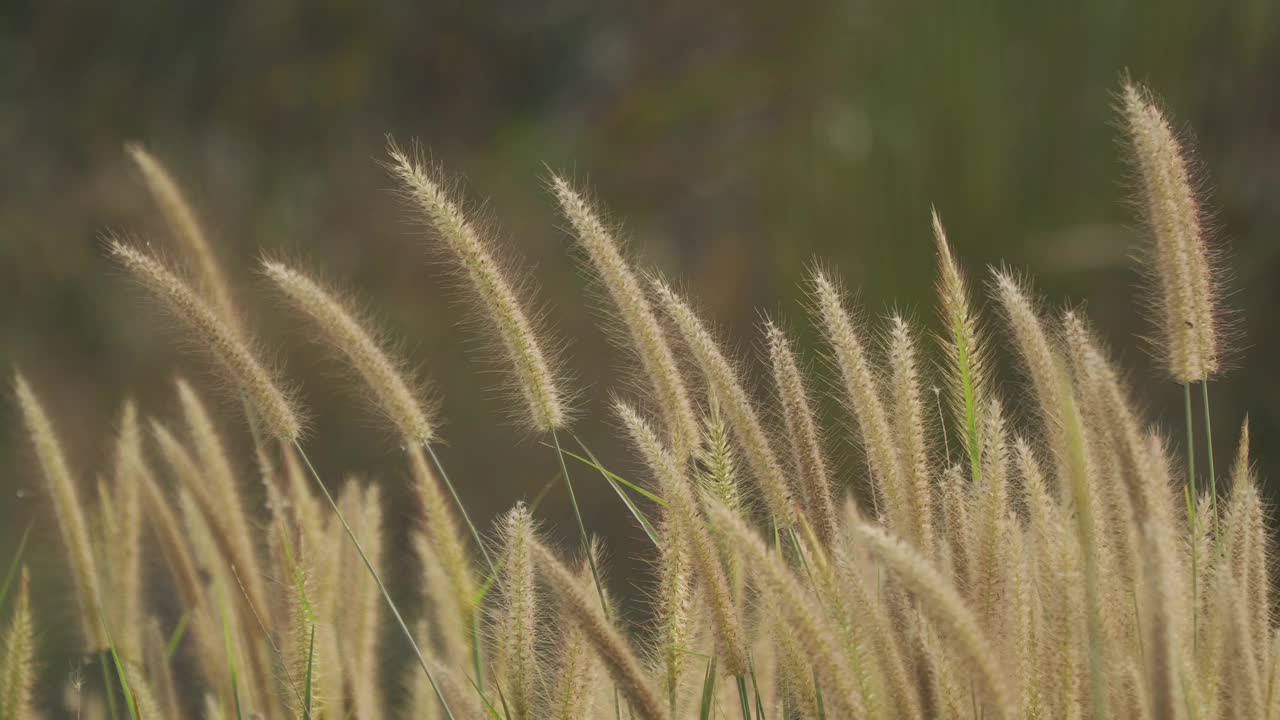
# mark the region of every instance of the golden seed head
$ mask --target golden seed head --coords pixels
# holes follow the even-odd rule
[[[297,441],[302,433],[303,423],[292,399],[258,358],[244,339],[200,298],[185,281],[153,255],[113,237],[109,244],[110,253],[143,287],[156,297],[188,330],[195,344],[212,355],[226,375],[237,387],[273,436],[284,442]]]
[[[1120,94],[1120,111],[1129,136],[1132,160],[1140,181],[1146,223],[1152,238],[1147,267],[1155,285],[1151,298],[1157,319],[1160,354],[1170,375],[1179,383],[1202,381],[1218,373],[1220,361],[1219,313],[1220,294],[1187,155],[1150,91],[1132,82],[1126,82]]]
[[[402,362],[390,356],[354,311],[331,291],[309,276],[280,262],[263,261],[263,270],[297,310],[310,317],[324,340],[341,353],[367,385],[383,415],[394,424],[405,444],[425,444],[434,440],[434,428],[428,412]]]
[[[548,343],[549,333],[539,327],[538,317],[527,312],[510,272],[505,270],[493,249],[434,174],[392,142],[387,149],[392,161],[387,166],[401,185],[405,196],[433,231],[469,284],[488,323],[492,328],[514,374],[514,385],[524,401],[525,411],[519,415],[535,432],[546,433],[567,427],[571,419],[569,396],[559,370],[553,342]]]
[[[586,252],[592,273],[611,298],[626,335],[624,343],[634,351],[653,390],[657,408],[666,426],[669,442],[678,458],[685,459],[697,445],[698,423],[674,354],[641,284],[623,255],[618,242],[588,201],[559,175],[552,177],[552,188],[579,244]]]
[[[230,289],[193,209],[187,202],[178,184],[164,166],[139,143],[127,143],[125,149],[137,167],[153,198],[160,209],[171,231],[184,246],[194,265],[199,277],[198,287],[213,308],[234,329],[238,328],[237,314]]]

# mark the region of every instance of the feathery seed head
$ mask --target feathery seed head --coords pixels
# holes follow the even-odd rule
[[[599,680],[599,666],[592,655],[590,644],[585,634],[571,623],[568,628],[562,628],[562,637],[556,648],[557,663],[547,701],[547,707],[552,720],[587,720],[591,715]],[[589,592],[594,592],[595,585],[591,569],[593,562],[597,567],[603,564],[602,551],[598,541],[593,540],[589,556],[581,562],[578,571],[579,583]]]
[[[789,631],[794,633],[809,656],[814,672],[824,689],[824,697],[838,717],[858,718],[866,716],[866,710],[843,650],[835,643],[839,635],[829,617],[818,607],[818,603],[786,566],[778,553],[770,551],[757,533],[749,528],[741,516],[718,503],[710,503],[707,510],[709,522],[716,532],[723,535],[727,544],[743,556],[746,566],[752,569],[760,590],[770,596],[766,601],[772,604],[790,624]]]
[[[100,620],[102,597],[95,557],[90,540],[90,531],[75,480],[69,470],[61,444],[53,426],[38,398],[21,373],[15,371],[14,388],[27,430],[48,486],[62,541],[69,558],[86,650],[95,651],[106,647],[106,639]]]
[[[959,429],[968,453],[972,479],[976,482],[980,475],[981,438],[983,431],[982,411],[986,406],[990,383],[985,336],[976,310],[972,307],[966,280],[952,252],[936,208],[932,213],[932,225],[938,250],[939,264],[938,290],[941,314],[946,328],[939,341],[947,355],[948,392],[955,423]]]
[[[566,427],[571,420],[570,399],[558,367],[557,356],[543,340],[550,335],[540,328],[537,317],[531,317],[523,305],[509,272],[504,271],[493,250],[433,173],[424,167],[421,159],[412,157],[391,141],[387,150],[391,158],[388,168],[401,184],[405,196],[432,229],[456,265],[465,275],[511,366],[517,387],[526,407],[523,418],[535,432],[545,433]]]
[[[231,293],[215,255],[194,212],[185,199],[178,184],[162,164],[139,143],[127,143],[125,149],[138,168],[153,198],[160,209],[171,231],[184,246],[199,276],[198,287],[211,306],[233,330],[238,329],[238,317]]]
[[[834,536],[837,524],[829,474],[820,431],[804,381],[792,347],[783,330],[771,320],[765,319],[765,330],[776,391],[790,443],[795,480],[807,518],[823,544],[828,545]]]
[[[136,405],[130,399],[124,403],[116,441],[115,462],[111,498],[115,516],[108,541],[109,566],[116,579],[117,595],[111,609],[116,610],[112,625],[117,628],[118,642],[126,654],[135,654],[141,651],[142,602],[141,532],[143,524],[140,493],[140,468],[143,463],[141,442]]]
[[[27,567],[23,564],[19,577],[18,592],[12,619],[0,650],[3,654],[3,660],[0,664],[0,716],[7,718],[20,718],[33,717],[35,713],[32,700],[35,682],[34,643],[34,630],[30,606],[29,575]]]
[[[890,372],[893,403],[893,425],[900,457],[899,466],[904,476],[904,493],[910,517],[917,519],[912,527],[911,540],[928,555],[934,554],[933,521],[934,505],[930,483],[930,453],[927,417],[922,400],[917,364],[916,340],[911,325],[900,315],[894,314],[885,344]]]
[[[905,543],[877,527],[867,524],[856,524],[851,529],[858,543],[897,576],[918,600],[922,610],[931,621],[944,630],[956,653],[973,665],[975,681],[983,699],[985,711],[992,717],[1010,720],[1018,716],[1012,690],[1008,686],[1007,674],[998,662],[993,644],[980,627],[978,620],[950,581],[934,569],[924,557]]]
[[[906,498],[908,492],[899,465],[895,441],[881,394],[882,381],[875,373],[854,318],[847,308],[844,290],[834,276],[820,267],[815,267],[811,273],[809,290],[815,313],[821,325],[825,341],[830,346],[830,356],[843,381],[844,399],[848,411],[856,420],[874,488],[885,501],[885,515],[891,526],[907,534],[918,520],[910,516]]]
[[[295,442],[302,434],[302,419],[289,393],[283,389],[241,336],[216,313],[176,274],[153,255],[114,238],[109,240],[109,251],[131,275],[185,325],[195,343],[209,352],[276,438],[284,442]]]
[[[705,588],[713,625],[726,670],[738,676],[749,671],[746,637],[739,611],[730,591],[728,581],[702,517],[697,500],[684,469],[661,443],[649,424],[633,409],[622,400],[615,400],[614,407],[658,482],[661,490],[666,497],[675,528],[674,539],[680,545],[686,546]]]
[[[534,562],[539,574],[558,599],[564,611],[587,637],[619,688],[641,720],[665,720],[669,717],[661,698],[653,689],[641,663],[619,630],[606,618],[598,600],[552,552],[535,538],[531,544]]]
[[[1127,80],[1120,94],[1119,109],[1129,137],[1132,161],[1140,178],[1145,216],[1152,238],[1148,269],[1155,284],[1152,295],[1158,329],[1157,342],[1168,372],[1179,384],[1205,380],[1218,372],[1221,358],[1220,291],[1214,260],[1206,242],[1203,218],[1198,204],[1188,157],[1150,90]]]
[[[738,484],[736,454],[731,439],[729,430],[721,410],[721,405],[713,391],[708,394],[707,410],[701,422],[701,441],[694,453],[696,464],[694,475],[703,490],[716,497],[732,509],[741,512],[742,504]]]
[[[685,460],[697,445],[698,425],[681,373],[662,327],[658,321],[641,284],[623,254],[618,242],[588,200],[559,175],[553,175],[551,184],[562,212],[572,227],[574,236],[587,255],[592,275],[609,295],[629,341],[622,343],[636,354],[653,390],[655,403],[666,427],[669,442],[677,458]]]
[[[1045,436],[1053,452],[1059,468],[1065,468],[1069,454],[1062,426],[1062,409],[1066,401],[1063,392],[1070,392],[1070,383],[1065,384],[1058,370],[1060,353],[1055,342],[1047,332],[1041,320],[1039,312],[1020,282],[1011,273],[996,269],[993,273],[994,292],[1003,310],[1018,353],[1033,388],[1044,427]]]
[[[496,613],[496,664],[503,695],[511,705],[513,716],[518,719],[533,717],[540,679],[536,643],[536,631],[539,621],[531,543],[534,538],[533,520],[526,504],[519,503],[498,522],[502,538],[504,560],[501,565],[499,584],[501,604]]]
[[[783,472],[758,415],[746,393],[733,366],[720,349],[718,344],[691,307],[661,278],[652,276],[650,282],[659,304],[675,324],[702,372],[712,392],[720,401],[726,418],[762,491],[768,510],[781,528],[791,525],[794,517],[794,508]]]
[[[309,276],[280,262],[263,260],[263,270],[296,309],[311,318],[324,341],[340,352],[366,383],[383,415],[395,425],[405,445],[430,443],[434,438],[434,426],[425,404],[401,361],[392,357],[353,310],[331,291]]]

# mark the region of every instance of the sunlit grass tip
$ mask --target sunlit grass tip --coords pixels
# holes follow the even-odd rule
[[[285,442],[295,442],[303,433],[303,419],[290,392],[283,387],[246,341],[199,297],[182,278],[154,255],[111,236],[107,241],[109,252],[129,273],[182,323],[191,335],[191,344],[210,353],[232,383],[237,387],[275,437]]]
[[[558,346],[536,313],[531,315],[521,298],[522,288],[513,278],[519,277],[508,269],[499,251],[475,224],[440,178],[439,171],[428,168],[422,158],[410,155],[389,139],[388,151],[391,161],[387,167],[400,184],[403,195],[446,249],[454,264],[465,277],[506,359],[514,377],[514,386],[523,401],[523,411],[516,416],[536,432],[545,433],[566,427],[572,419],[571,398],[558,358]]]

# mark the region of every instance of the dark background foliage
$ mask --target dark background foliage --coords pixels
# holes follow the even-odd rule
[[[1244,333],[1231,371],[1213,384],[1218,466],[1223,475],[1241,419],[1249,413],[1263,477],[1275,466],[1280,428],[1278,215],[1280,14],[1268,0],[1086,0],[1082,2],[822,0],[815,2],[383,2],[283,0],[239,3],[45,0],[0,5],[0,362],[21,366],[47,400],[87,495],[109,466],[109,440],[122,399],[133,394],[150,415],[173,417],[172,375],[192,375],[217,403],[225,431],[242,456],[247,443],[235,412],[202,365],[179,352],[172,333],[106,261],[99,237],[108,228],[170,243],[121,143],[141,140],[181,178],[269,347],[300,386],[316,419],[308,445],[329,479],[352,472],[384,484],[400,560],[409,505],[396,450],[254,273],[261,251],[300,259],[360,296],[436,387],[446,423],[442,454],[479,522],[535,493],[556,474],[551,452],[501,420],[504,402],[461,349],[469,345],[440,267],[431,265],[379,165],[385,134],[418,139],[485,207],[538,282],[558,331],[574,340],[567,357],[584,391],[580,433],[624,474],[637,468],[618,444],[601,399],[617,382],[620,358],[601,335],[543,181],[548,166],[588,182],[624,225],[637,257],[679,279],[738,348],[757,378],[759,308],[790,316],[812,359],[815,348],[796,287],[814,256],[839,268],[873,318],[897,307],[932,327],[933,248],[927,214],[936,205],[965,264],[976,279],[1001,262],[1030,274],[1053,305],[1084,303],[1123,361],[1151,414],[1181,443],[1181,396],[1132,337],[1145,331],[1132,253],[1141,245],[1111,108],[1122,71],[1150,84],[1194,137],[1219,243],[1229,243],[1234,306]],[[72,612],[56,530],[37,470],[11,408],[0,414],[0,555],[7,559],[25,525],[34,525],[30,560],[44,602],[36,608],[50,671],[66,666]],[[642,536],[597,476],[576,474],[588,525],[613,548],[615,593],[640,598]],[[538,510],[549,530],[566,538],[572,525],[563,489],[555,487]],[[397,561],[394,582],[409,597],[413,564]],[[856,452],[837,434],[831,445],[857,473]],[[1005,387],[1017,408],[1020,384]]]

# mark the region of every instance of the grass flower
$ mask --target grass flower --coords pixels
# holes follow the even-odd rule
[[[109,242],[110,252],[135,280],[156,297],[189,331],[195,344],[210,353],[262,419],[272,435],[283,442],[293,442],[301,436],[303,423],[292,399],[238,333],[203,301],[181,278],[154,256],[112,238]]]
[[[434,440],[434,425],[418,390],[399,360],[392,358],[355,312],[331,291],[309,276],[280,262],[263,261],[263,270],[296,309],[312,321],[324,341],[340,352],[365,383],[382,413],[396,427],[404,445],[425,444]]]
[[[14,388],[27,430],[44,475],[57,519],[59,532],[71,566],[83,640],[88,651],[99,651],[107,646],[100,618],[104,598],[100,585],[100,578],[90,538],[91,534],[77,484],[70,471],[60,441],[41,403],[22,374],[15,373]]]
[[[400,183],[406,198],[421,215],[467,280],[497,338],[515,378],[514,384],[524,401],[523,419],[536,432],[545,433],[568,426],[570,417],[569,398],[558,372],[555,353],[550,351],[535,316],[530,315],[519,298],[519,289],[497,255],[435,175],[392,143],[388,149],[391,160],[388,168]]]

